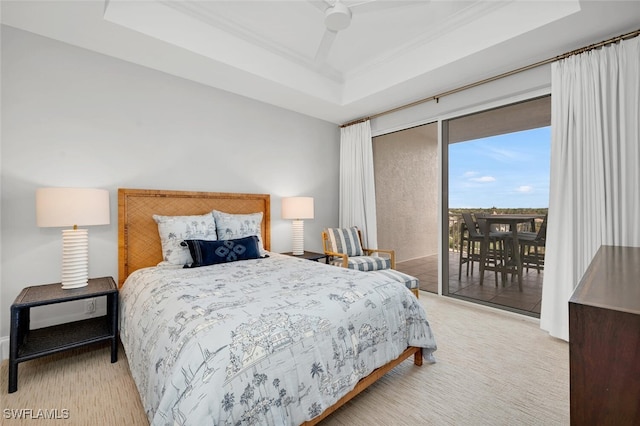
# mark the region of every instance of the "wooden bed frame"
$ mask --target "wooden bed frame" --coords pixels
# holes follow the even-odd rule
[[[229,213],[263,213],[262,238],[265,249],[270,251],[270,194],[260,194],[226,193],[136,189],[122,189],[118,189],[118,246],[119,270],[118,283],[121,288],[127,276],[138,269],[157,265],[162,259],[161,245],[156,222],[152,219],[152,214],[169,215],[201,215],[215,209]],[[346,403],[404,360],[414,355],[414,365],[421,366],[423,362],[422,349],[417,347],[408,347],[399,357],[375,370],[356,384],[355,388],[326,410],[319,416],[303,424],[306,425],[315,425]]]

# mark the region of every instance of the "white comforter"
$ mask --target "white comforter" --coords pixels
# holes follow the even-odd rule
[[[270,257],[191,269],[148,268],[131,273],[120,292],[121,322],[120,336],[149,421],[153,425],[175,424],[196,425],[250,424],[297,425],[318,415],[352,389],[357,382],[376,368],[398,357],[408,345],[422,347],[427,361],[431,361],[436,344],[421,304],[403,285],[372,273],[360,272],[271,253]]]

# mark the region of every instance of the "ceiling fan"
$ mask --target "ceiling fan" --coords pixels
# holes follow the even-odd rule
[[[415,2],[370,0],[363,1],[347,6],[339,0],[307,0],[325,14],[324,22],[326,29],[319,45],[315,58],[315,62],[324,62],[327,58],[338,32],[343,30],[349,27],[353,14],[366,12],[377,11],[393,7],[405,6],[409,3],[417,3]]]

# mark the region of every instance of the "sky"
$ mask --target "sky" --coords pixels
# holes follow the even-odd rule
[[[551,127],[544,127],[535,129],[484,138],[449,145],[449,208],[548,208],[549,200],[550,151]]]

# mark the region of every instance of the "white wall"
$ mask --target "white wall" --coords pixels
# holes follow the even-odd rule
[[[419,125],[491,108],[550,93],[551,78],[550,65],[545,65],[447,96],[440,98],[437,102],[433,100],[372,119],[371,124],[373,137]],[[470,81],[460,82],[460,87],[476,81]],[[435,93],[425,93],[425,97],[438,95]],[[479,75],[478,80],[483,79]]]
[[[303,195],[315,197],[315,220],[305,221],[305,249],[321,251],[320,233],[323,227],[338,225],[339,130],[336,125],[205,86],[9,27],[2,26],[2,40],[1,228],[0,337],[6,344],[9,333],[9,307],[21,289],[27,286],[59,281],[61,260],[61,229],[37,228],[35,220],[35,189],[44,186],[104,187],[111,191],[111,225],[90,228],[90,276],[117,275],[117,187],[204,191],[271,193],[272,251],[290,251],[291,223],[280,219],[281,196]],[[32,326],[40,326],[83,315],[83,306],[67,304],[36,309],[32,313]]]

